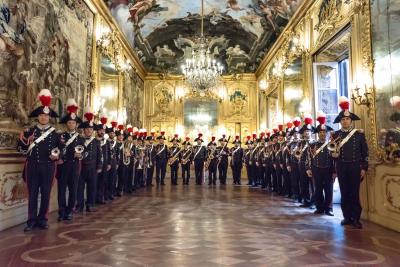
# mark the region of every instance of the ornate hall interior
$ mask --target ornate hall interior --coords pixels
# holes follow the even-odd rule
[[[400,258],[400,1],[392,0],[48,0],[0,0],[0,266],[260,266],[399,266]]]

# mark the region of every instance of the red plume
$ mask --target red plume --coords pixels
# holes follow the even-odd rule
[[[343,110],[348,110],[350,106],[350,102],[348,98],[343,96],[342,96],[340,97],[339,98],[339,107]]]
[[[160,133],[163,137],[165,135],[165,131],[161,131]]]
[[[278,126],[279,131],[283,131],[283,126],[284,125],[280,124]]]
[[[255,133],[254,134],[253,132],[252,137],[254,140],[257,136],[257,134]]]
[[[273,128],[273,131],[275,134],[279,131],[278,128]]]
[[[251,138],[250,134],[249,136],[248,134],[247,139],[250,140]]]
[[[266,136],[265,135],[265,132],[261,132],[260,135],[262,137]]]
[[[238,135],[236,135],[236,140],[239,140],[240,138],[240,136]]]
[[[214,136],[212,136],[211,140],[212,138],[212,141],[215,141],[216,137]]]
[[[118,124],[118,128],[121,132],[124,128],[124,125],[120,124],[119,126]]]
[[[301,120],[298,118],[296,118],[293,122],[293,123],[295,127],[299,127],[301,124]]]
[[[85,113],[84,116],[85,117],[87,121],[92,121],[93,120],[94,114],[92,113]]]
[[[67,109],[68,113],[71,113],[69,114],[74,113],[76,114],[78,109],[78,106],[72,105],[70,106],[68,106]]]
[[[291,121],[290,121],[286,123],[287,128],[292,128],[293,124]]]
[[[178,138],[179,135],[178,134],[174,134],[174,137],[177,138]]]
[[[313,121],[313,119],[309,117],[306,117],[304,120],[305,124],[307,125],[311,125]]]
[[[112,121],[111,124],[112,128],[116,128],[118,124],[116,121]]]
[[[126,130],[130,133],[134,132],[133,131],[133,128],[131,127],[130,127]]]
[[[51,96],[44,95],[40,95],[42,96],[39,96],[39,101],[41,102],[42,106],[50,106],[50,105],[52,98]]]
[[[101,116],[100,121],[102,124],[106,124],[107,122],[107,118],[106,117],[102,117]]]
[[[188,141],[190,140],[190,137],[186,137],[185,140]]]

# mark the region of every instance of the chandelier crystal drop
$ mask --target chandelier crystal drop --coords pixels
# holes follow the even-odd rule
[[[194,49],[193,50],[191,59],[186,59],[186,62],[181,67],[186,83],[194,90],[207,90],[215,87],[218,83],[222,74],[224,69],[222,65],[213,58],[209,51],[208,46],[208,42],[203,33],[203,29],[204,25],[203,16],[204,5],[202,0],[201,11],[201,35],[198,39]]]

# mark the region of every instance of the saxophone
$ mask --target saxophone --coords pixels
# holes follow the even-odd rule
[[[210,152],[205,163],[204,168],[207,169],[208,169],[209,166],[211,162],[215,157],[214,155],[215,149],[210,149]]]

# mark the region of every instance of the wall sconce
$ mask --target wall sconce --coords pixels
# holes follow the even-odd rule
[[[266,91],[266,90],[268,87],[268,81],[267,83],[266,79],[262,79],[261,81],[260,79],[259,86],[260,90],[262,91]]]
[[[217,98],[220,104],[221,103],[226,99],[226,90],[225,86],[223,86],[219,88],[217,94]]]
[[[352,95],[351,99],[355,102],[354,103],[360,106],[363,105],[367,106],[369,108],[372,103],[372,94],[370,90],[366,84],[365,84],[363,88],[360,88],[360,87],[356,85],[352,86]]]

